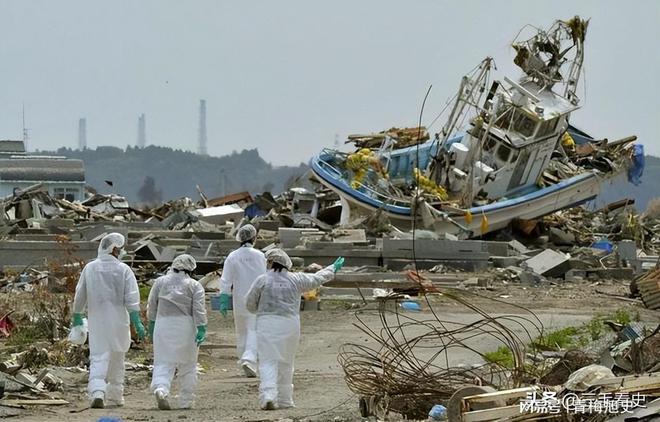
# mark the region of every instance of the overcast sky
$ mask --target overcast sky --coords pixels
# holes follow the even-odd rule
[[[423,120],[428,123],[457,89],[461,77],[487,55],[494,56],[501,74],[519,76],[511,62],[513,55],[509,45],[520,28],[527,23],[547,27],[557,18],[567,19],[576,14],[591,18],[587,39],[584,83],[580,89],[584,108],[573,115],[573,123],[600,137],[616,138],[637,133],[647,152],[660,156],[660,1],[438,1],[355,1],[268,1],[142,0],[138,1],[0,0],[0,139],[21,138],[21,108],[24,103],[32,149],[53,149],[61,146],[76,147],[78,118],[87,117],[88,146],[136,144],[138,114],[146,113],[148,143],[196,151],[199,98],[207,99],[209,154],[222,155],[246,148],[257,148],[265,159],[276,164],[297,164],[347,134],[416,125],[420,105],[428,85],[434,84]]]

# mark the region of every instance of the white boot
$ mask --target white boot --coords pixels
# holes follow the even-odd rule
[[[105,394],[104,392],[99,390],[100,391],[95,391],[91,394],[90,401],[90,407],[92,408],[96,408],[100,409],[104,408],[104,402]]]
[[[157,403],[158,409],[163,410],[170,410],[171,408],[168,399],[168,395],[162,389],[158,389],[154,391],[154,393]]]
[[[247,362],[246,362],[241,365],[246,377],[249,378],[256,378],[257,376],[256,370],[253,366],[253,365]]]
[[[261,403],[261,409],[264,410],[275,410],[278,408],[277,407],[274,400],[266,400]]]

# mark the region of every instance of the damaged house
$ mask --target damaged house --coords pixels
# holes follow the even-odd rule
[[[41,182],[52,197],[67,200],[71,202],[84,200],[85,194],[85,173],[83,161],[57,156],[46,156],[26,155],[23,141],[4,140],[0,142],[0,197],[12,196],[16,192]]]

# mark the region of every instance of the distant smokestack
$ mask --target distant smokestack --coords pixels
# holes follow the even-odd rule
[[[28,152],[28,142],[29,138],[28,133],[29,128],[26,128],[25,119],[25,108],[23,104],[22,110],[22,114],[23,132],[23,143],[25,152]]]
[[[86,118],[80,118],[79,120],[78,137],[78,147],[81,151],[86,149],[87,147],[86,126]]]
[[[139,116],[138,123],[137,148],[144,148],[146,145],[146,120],[145,115],[144,113]]]
[[[207,155],[207,141],[206,118],[206,102],[203,98],[201,101],[200,99],[199,123],[198,146],[198,153],[201,155]]]

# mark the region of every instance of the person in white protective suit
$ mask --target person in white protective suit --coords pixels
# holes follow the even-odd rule
[[[180,383],[179,400],[179,408],[192,408],[194,391],[197,381],[196,365],[197,367],[198,346],[205,340],[207,320],[204,289],[199,282],[190,277],[196,268],[196,263],[193,257],[185,253],[176,257],[168,274],[157,279],[153,285],[149,294],[147,314],[149,321],[149,334],[153,341],[154,357],[154,364],[151,388],[156,398],[158,408],[162,410],[170,410],[170,404],[168,398],[175,370]]]
[[[83,325],[83,317],[86,307],[88,316],[90,360],[88,389],[92,408],[103,408],[106,404],[120,406],[124,404],[123,394],[124,372],[124,357],[130,346],[130,332],[129,319],[133,323],[138,339],[144,338],[145,330],[139,317],[140,297],[136,279],[131,269],[119,260],[125,241],[124,236],[118,233],[110,233],[102,238],[98,250],[98,257],[83,267],[76,289],[73,305],[73,326]]]
[[[331,265],[313,274],[288,272],[293,263],[282,249],[272,249],[265,254],[271,269],[265,274],[256,279],[248,293],[246,299],[247,309],[257,315],[257,343],[260,378],[259,399],[261,408],[265,410],[293,407],[293,383],[294,359],[300,337],[300,322],[299,315],[301,294],[314,289],[334,278],[334,273],[343,266],[344,258],[340,257]]]
[[[256,316],[247,310],[245,302],[245,296],[256,278],[266,273],[266,259],[263,253],[253,247],[257,234],[255,227],[247,223],[239,229],[235,239],[241,243],[241,247],[230,253],[225,260],[221,278],[220,311],[225,317],[229,308],[230,293],[232,295],[237,354],[239,358],[238,364],[243,370],[246,376],[251,378],[256,377],[257,365]]]

